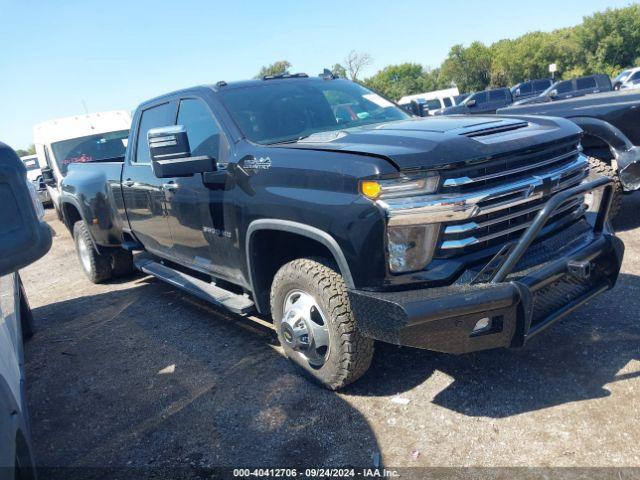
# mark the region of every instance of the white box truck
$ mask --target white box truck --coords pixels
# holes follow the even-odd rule
[[[38,158],[46,164],[42,169],[42,175],[54,207],[60,219],[61,215],[59,203],[60,187],[60,181],[65,177],[69,163],[78,163],[110,161],[124,157],[131,123],[131,116],[129,111],[119,110],[85,114],[50,120],[34,126],[34,143]]]

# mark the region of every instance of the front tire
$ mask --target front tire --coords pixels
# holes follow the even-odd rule
[[[622,197],[624,190],[618,174],[617,170],[606,162],[595,157],[588,157],[589,163],[590,171],[598,175],[605,176],[613,180],[614,184],[613,195],[609,217],[612,221],[617,215],[621,207]]]
[[[100,283],[112,278],[113,273],[112,270],[111,255],[102,255],[95,250],[90,234],[83,220],[81,220],[75,223],[73,229],[73,235],[77,254],[84,272],[91,282],[96,283]]]
[[[274,277],[271,292],[271,310],[278,337],[287,357],[302,369],[315,380],[332,390],[337,390],[357,380],[367,371],[371,363],[374,347],[374,341],[361,335],[357,329],[351,308],[343,278],[330,263],[323,259],[304,258],[294,260],[281,267]]]

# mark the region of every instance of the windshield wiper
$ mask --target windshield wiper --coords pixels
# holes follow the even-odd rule
[[[287,144],[296,143],[299,141],[309,137],[312,134],[307,134],[309,135],[303,135],[297,138],[284,140],[270,143],[266,144],[268,145],[276,145]]]

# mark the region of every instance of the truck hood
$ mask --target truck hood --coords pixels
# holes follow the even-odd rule
[[[453,164],[487,158],[526,149],[546,143],[551,143],[579,136],[580,130],[574,123],[563,119],[502,117],[494,116],[441,116],[429,118],[420,118],[315,134],[297,142],[273,147],[338,152],[377,156],[391,161],[398,169],[433,168],[449,166]]]

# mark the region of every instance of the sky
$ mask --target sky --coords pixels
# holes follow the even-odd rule
[[[265,65],[278,60],[287,60],[293,65],[291,71],[316,75],[324,68],[341,62],[351,50],[368,53],[375,62],[363,72],[365,77],[390,64],[413,62],[436,68],[454,44],[479,40],[488,44],[503,38],[513,38],[530,31],[539,30],[547,31],[580,23],[583,17],[604,9],[630,5],[630,0],[539,0],[527,3],[536,7],[523,9],[518,1],[486,0],[479,2],[455,0],[323,0],[319,1],[267,0],[184,0],[171,2],[164,0],[82,0],[0,0],[0,140],[16,148],[27,148],[32,142],[33,124],[54,118],[84,113],[84,104],[90,112],[120,109],[133,110],[140,102],[166,92],[194,85],[251,78]]]

